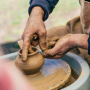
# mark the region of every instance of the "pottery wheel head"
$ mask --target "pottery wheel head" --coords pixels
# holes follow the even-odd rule
[[[71,75],[71,69],[69,65],[64,61],[60,59],[56,60],[58,59],[45,59],[45,62],[41,69],[39,73],[32,75],[27,75],[27,78],[30,82],[31,83],[35,86],[37,90],[53,90],[51,89],[56,90],[62,87],[68,82]],[[16,60],[10,62],[10,63],[15,65],[15,61]]]
[[[59,60],[51,59],[45,59],[45,62],[43,66],[40,71],[41,72],[34,76],[27,76],[30,81],[37,89],[38,90],[48,90],[57,89],[63,87],[69,80],[71,73],[71,69],[69,65],[64,61],[60,59]]]

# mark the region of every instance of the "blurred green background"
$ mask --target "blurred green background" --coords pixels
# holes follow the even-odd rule
[[[27,20],[28,18],[28,14],[29,0],[0,0],[0,41],[1,45],[3,43],[9,42],[16,41],[19,39],[20,39],[26,25]],[[59,1],[53,12],[49,17],[47,21],[45,21],[46,29],[47,29],[58,26],[63,25],[64,25],[68,22],[67,21],[79,15],[80,13],[80,9],[79,0],[59,0]]]

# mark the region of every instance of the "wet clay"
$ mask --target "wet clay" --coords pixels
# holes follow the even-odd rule
[[[62,87],[69,81],[71,74],[71,69],[69,65],[64,61],[60,59],[61,60],[49,59],[45,59],[45,60],[44,64],[40,70],[41,71],[36,74],[30,75],[26,75],[27,78],[30,82],[31,83],[35,86],[37,90],[53,90],[51,89],[56,90]],[[16,60],[13,61],[9,62],[15,65]]]
[[[56,43],[59,39],[59,37],[53,37],[49,39],[46,41],[47,46],[46,44],[46,48],[49,49],[50,49],[54,47]]]
[[[33,74],[34,74],[40,71],[40,70],[44,63],[44,59],[42,55],[37,52],[39,51],[35,48],[33,48],[34,53],[32,53],[28,54],[28,57],[26,61],[24,62],[23,63],[22,56],[22,50],[23,49],[19,50],[18,54],[19,54],[16,59],[16,63],[15,61],[16,66],[22,70],[25,74],[30,74],[28,75]]]

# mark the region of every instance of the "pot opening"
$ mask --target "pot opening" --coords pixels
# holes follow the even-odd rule
[[[38,49],[33,47],[32,46],[32,50],[35,52],[32,53],[28,52],[28,56],[34,55],[34,54],[38,53]],[[18,53],[21,57],[22,55],[22,49],[20,49]]]

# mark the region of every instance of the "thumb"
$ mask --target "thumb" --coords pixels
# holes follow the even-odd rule
[[[39,32],[39,39],[40,37],[39,43],[41,50],[44,51],[46,50],[46,33],[47,33],[45,29],[41,29],[43,30]]]

